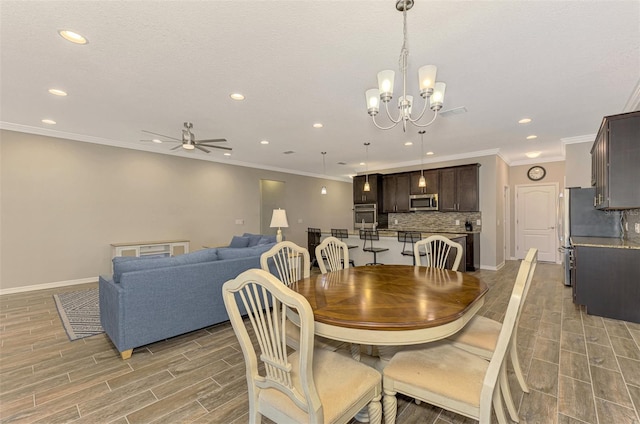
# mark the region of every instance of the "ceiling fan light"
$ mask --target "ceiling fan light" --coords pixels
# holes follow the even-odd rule
[[[183,146],[182,147],[187,150],[194,150],[195,148],[196,147],[192,144],[183,144]]]
[[[379,112],[380,94],[379,89],[370,89],[365,92],[367,106],[367,110],[370,116],[375,116]]]
[[[434,111],[438,111],[442,108],[443,104],[446,86],[445,82],[437,82],[435,85],[434,91],[430,99],[430,108]]]

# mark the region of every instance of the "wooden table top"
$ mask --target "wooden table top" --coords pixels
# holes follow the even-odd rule
[[[315,322],[345,329],[374,330],[386,332],[428,329],[445,325],[464,318],[463,326],[483,303],[483,297],[488,290],[487,285],[469,274],[433,268],[402,265],[379,265],[354,267],[321,275],[313,275],[294,284],[290,287],[304,296],[312,306]]]

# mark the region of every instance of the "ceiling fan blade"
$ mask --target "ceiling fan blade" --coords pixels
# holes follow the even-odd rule
[[[197,144],[194,146],[198,149],[207,153],[210,153],[210,151],[204,148]]]
[[[204,143],[209,143],[222,142],[226,142],[227,140],[223,138],[219,138],[221,139],[213,139],[201,140],[197,140],[196,142],[201,144]]]
[[[174,147],[169,150],[173,150],[171,151],[176,150],[182,147],[182,144],[179,145]]]
[[[177,141],[182,142],[182,140],[172,137],[157,133],[156,133],[149,131],[145,130],[141,130],[142,132],[155,135]]]
[[[232,151],[232,148],[219,146],[213,145],[208,145],[199,143],[195,145],[197,146],[195,147],[200,146],[204,146],[209,148],[213,148],[225,150]]]
[[[162,140],[160,141],[162,142],[157,144],[166,143],[170,143],[168,142],[175,143],[180,141],[168,140]],[[146,142],[156,142],[152,139],[142,139],[139,141]]]

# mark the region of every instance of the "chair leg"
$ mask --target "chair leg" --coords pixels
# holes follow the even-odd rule
[[[529,390],[522,372],[517,351],[516,343],[517,337],[517,328],[516,328],[513,335],[510,350],[510,356],[512,365],[519,384],[523,392],[529,393]]]
[[[382,397],[379,395],[373,399],[368,405],[368,419],[371,424],[381,424],[382,418],[382,406],[380,401]]]
[[[385,420],[385,424],[395,424],[396,420],[397,408],[397,403],[396,392],[384,389],[383,405],[383,409]]]
[[[507,371],[506,366],[506,361],[503,362],[499,377],[499,383],[501,392],[509,413],[511,420],[517,423],[519,422],[519,418],[517,410],[512,396],[508,379]]]

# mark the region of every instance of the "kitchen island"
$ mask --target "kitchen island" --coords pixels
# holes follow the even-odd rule
[[[372,242],[375,247],[389,248],[389,250],[377,254],[377,261],[383,264],[390,264],[411,265],[413,261],[412,257],[401,255],[404,243],[398,240],[398,230],[379,229],[379,234],[380,240]],[[353,248],[349,249],[349,258],[354,261],[357,266],[372,262],[374,254],[363,251],[364,241],[359,238],[359,230],[349,230],[348,235],[348,239],[342,239],[346,244],[352,246],[358,246]],[[466,261],[467,255],[467,237],[479,233],[445,233],[429,231],[407,230],[408,231],[417,231],[421,233],[421,237],[425,238],[431,235],[441,235],[461,244],[463,247],[463,255],[459,269],[459,271],[463,272],[467,271]],[[322,239],[331,235],[331,231],[322,231]],[[407,244],[407,249],[414,249]]]

